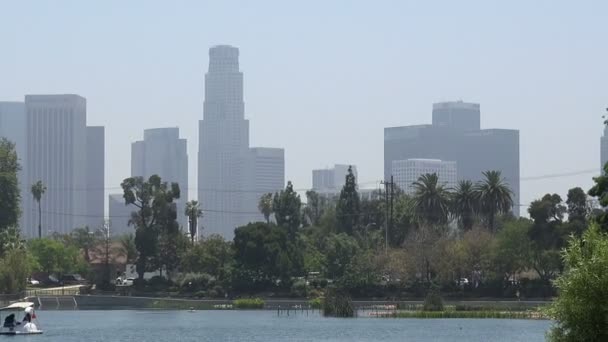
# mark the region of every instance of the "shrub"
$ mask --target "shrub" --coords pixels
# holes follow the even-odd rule
[[[314,309],[321,309],[322,307],[323,302],[322,298],[317,298],[319,297],[315,298],[314,298],[309,301],[309,306]]]
[[[208,291],[208,296],[212,298],[217,298],[224,297],[226,292],[225,292],[224,288],[219,285],[217,285],[212,288],[212,289]]]
[[[210,287],[213,281],[213,277],[207,274],[203,273],[189,273],[182,276],[178,281],[179,287],[182,292],[194,292],[206,290]]]
[[[434,290],[431,290],[427,295],[424,302],[423,310],[426,311],[443,311],[444,309],[443,301],[438,291]]]
[[[548,336],[550,341],[608,341],[608,312],[607,308],[608,296],[608,235],[601,233],[597,224],[592,224],[588,230],[584,232],[582,238],[572,238],[564,254],[566,270],[556,281],[559,292],[559,295],[548,311],[549,315],[557,321]]]
[[[245,298],[241,299],[238,299],[233,301],[233,306],[238,309],[263,309],[265,304],[265,303],[262,299],[258,298]]]
[[[307,288],[306,281],[304,280],[299,280],[295,282],[294,282],[292,286],[291,287],[291,296],[298,297],[306,297],[307,295]]]

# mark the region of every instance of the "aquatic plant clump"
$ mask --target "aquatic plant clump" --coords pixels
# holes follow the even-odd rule
[[[333,317],[355,317],[356,313],[351,297],[345,292],[340,290],[332,289],[327,289],[325,297],[323,301],[323,315]]]

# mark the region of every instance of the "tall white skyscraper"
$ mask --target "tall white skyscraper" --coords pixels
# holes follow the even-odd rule
[[[47,189],[41,200],[42,214],[42,235],[47,236],[55,232],[65,234],[77,227],[87,225],[87,209],[86,193],[87,185],[87,166],[86,99],[77,95],[26,95],[25,100],[26,116],[27,157],[26,184],[28,188],[37,181],[42,181]],[[24,225],[21,231],[28,237],[38,236],[38,208],[30,193],[25,199]]]
[[[348,172],[350,165],[342,164],[336,164],[333,168],[317,169],[312,171],[313,179],[312,185],[313,190],[320,192],[330,191],[340,191],[345,183],[346,176]],[[352,165],[352,170],[354,175],[357,180],[357,170],[356,166]]]
[[[26,123],[25,108],[25,104],[22,102],[0,102],[0,138],[2,137],[6,138],[15,144],[15,147],[21,168],[21,170],[18,174],[18,179],[19,183],[22,207],[22,211],[25,211],[23,207],[25,196],[31,196],[25,185],[26,180],[25,179],[26,145],[25,127]],[[22,212],[19,222],[19,226],[23,228],[24,224],[24,216]]]
[[[453,161],[445,161],[433,159],[409,159],[405,160],[398,160],[392,161],[392,174],[394,177],[395,184],[407,194],[412,194],[415,190],[412,185],[412,183],[416,182],[421,175],[426,174],[437,174],[439,183],[445,187],[450,188],[455,188],[457,181],[457,164]]]
[[[161,177],[161,181],[170,183],[175,182],[179,184],[180,190],[180,198],[175,201],[177,206],[177,216],[179,224],[185,229],[187,229],[187,219],[184,214],[185,204],[188,200],[188,169],[187,140],[179,138],[179,128],[174,127],[170,128],[164,128],[148,129],[144,130],[144,140],[132,143],[131,154],[131,177],[140,176],[146,178],[156,174]]]
[[[199,123],[198,188],[198,198],[205,213],[201,223],[205,234],[217,233],[231,240],[235,228],[258,219],[257,208],[257,196],[265,192],[275,192],[284,186],[284,153],[274,151],[250,150],[249,145],[249,123],[244,114],[243,87],[243,75],[239,68],[239,51],[236,47],[222,45],[213,47],[209,51],[209,69],[205,76],[205,95],[203,119]],[[276,189],[271,189],[270,183],[278,185]],[[277,169],[267,167],[273,164]],[[253,174],[259,169],[261,174]],[[270,159],[265,155],[274,155]]]

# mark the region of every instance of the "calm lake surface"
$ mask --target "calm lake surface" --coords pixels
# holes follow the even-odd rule
[[[362,317],[351,319],[322,318],[318,313],[308,315],[300,313],[287,316],[279,316],[273,311],[199,311],[191,313],[184,311],[84,311],[37,311],[44,335],[22,337],[19,341],[85,341],[89,342],[100,341],[260,341],[266,342],[283,341],[446,341],[544,341],[545,332],[551,325],[551,321],[523,320],[468,319],[383,319]]]

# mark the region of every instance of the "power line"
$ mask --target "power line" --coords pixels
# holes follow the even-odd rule
[[[532,176],[524,176],[519,178],[520,181],[532,181],[568,177],[593,173],[600,174],[596,167],[592,169],[588,169],[578,170],[560,173],[555,173]],[[223,193],[260,193],[273,192],[266,189],[231,189],[209,188],[188,187],[187,190],[192,191],[203,191]],[[47,190],[81,191],[122,190],[122,187],[118,186],[101,188],[87,187],[82,188],[58,187],[47,186]],[[381,184],[382,180],[372,180],[364,182],[358,182],[357,185],[377,184]],[[310,188],[298,188],[293,191],[300,192],[311,190]],[[504,178],[508,181],[512,180],[509,178]]]

